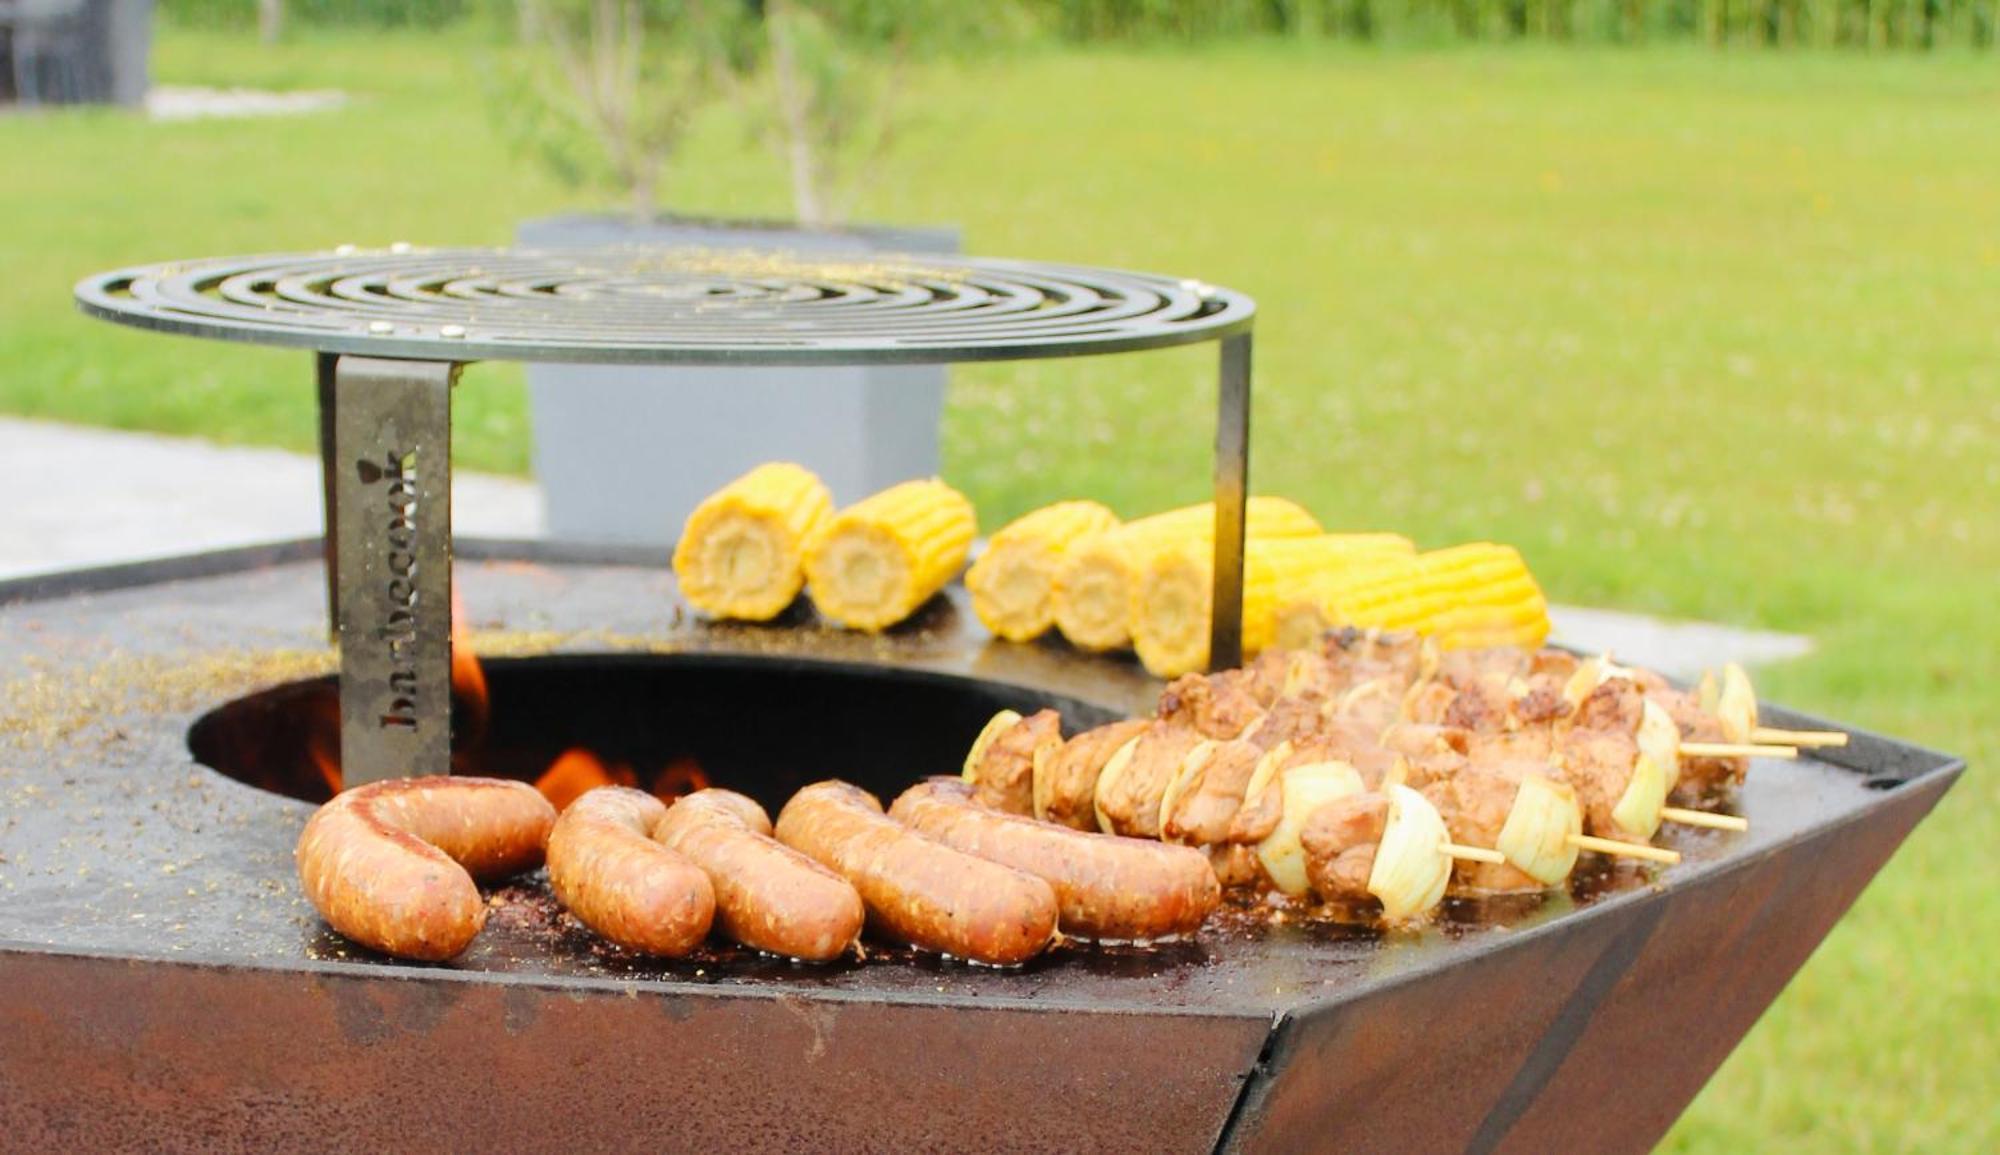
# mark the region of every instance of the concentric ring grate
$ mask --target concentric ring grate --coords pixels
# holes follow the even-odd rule
[[[81,308],[106,320],[167,332],[390,358],[704,364],[838,364],[1001,360],[1129,351],[1217,339],[1249,328],[1255,307],[1250,298],[1226,289],[1149,274],[1014,261],[883,256],[849,260],[698,250],[614,249],[527,251],[422,248],[385,250],[219,258],[127,269],[89,277],[75,289]]]

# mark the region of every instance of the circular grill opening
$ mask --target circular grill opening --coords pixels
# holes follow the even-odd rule
[[[595,776],[669,796],[707,785],[727,787],[752,796],[774,814],[798,787],[829,777],[843,778],[887,798],[925,775],[958,773],[969,743],[996,710],[1057,708],[1070,728],[1090,728],[1119,716],[1101,706],[1000,683],[923,671],[826,661],[717,655],[565,655],[483,660],[488,702],[459,698],[454,709],[454,772],[541,782],[551,795],[599,784]],[[198,719],[188,733],[189,748],[197,761],[254,787],[315,803],[329,798],[339,780],[337,682],[323,678],[281,685],[222,705]]]

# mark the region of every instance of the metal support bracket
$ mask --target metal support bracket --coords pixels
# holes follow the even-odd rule
[[[451,703],[450,391],[460,370],[458,364],[341,356],[332,368],[330,397],[334,475],[332,486],[333,594],[340,650],[341,753],[344,782],[349,787],[386,778],[449,774]]]
[[[1215,520],[1209,668],[1217,671],[1241,665],[1244,657],[1242,622],[1250,421],[1252,337],[1248,330],[1221,339],[1214,473],[1214,500]]]
[[[330,641],[337,646],[339,641],[338,556],[338,458],[335,446],[335,371],[339,355],[324,352],[314,354],[323,514],[322,529],[325,591],[327,608],[326,627]]]

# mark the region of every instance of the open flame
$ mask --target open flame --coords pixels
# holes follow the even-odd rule
[[[453,698],[453,733],[455,748],[468,751],[477,749],[486,735],[491,713],[490,696],[483,668],[473,648],[469,620],[458,588],[454,583],[451,602],[451,649],[450,680]]]
[[[470,755],[482,743],[490,720],[490,694],[483,668],[472,646],[469,620],[459,590],[454,586],[451,604],[451,648],[450,681],[453,699],[452,721],[455,741],[454,772],[474,773]],[[340,756],[340,719],[337,697],[328,697],[323,710],[316,709],[306,736],[307,754],[325,782],[330,794],[340,794],[344,784]]]
[[[710,780],[694,757],[684,755],[674,759],[661,769],[651,785],[651,793],[669,804],[682,797],[710,786]]]
[[[491,718],[491,699],[486,675],[472,644],[469,618],[456,587],[452,596],[450,681],[453,700],[453,773],[480,774],[483,748]],[[574,746],[558,755],[535,781],[535,787],[560,810],[591,789],[609,785],[639,787],[641,777],[628,762],[609,762],[589,749]],[[344,788],[340,754],[340,720],[337,696],[330,695],[314,708],[305,738],[306,753],[332,795]],[[673,759],[651,777],[648,787],[657,798],[670,803],[711,783],[695,758],[683,756]]]
[[[324,780],[330,795],[340,794],[344,786],[340,758],[340,720],[337,696],[330,695],[315,701],[312,717],[307,727],[306,745],[307,753]]]
[[[631,767],[624,764],[608,765],[593,752],[583,748],[572,748],[563,752],[535,782],[536,788],[559,810],[565,809],[580,796],[592,789],[607,785],[637,786],[637,777]]]

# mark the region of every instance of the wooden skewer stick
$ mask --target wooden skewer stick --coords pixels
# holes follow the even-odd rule
[[[1794,730],[1760,726],[1755,728],[1751,736],[1754,742],[1811,748],[1848,746],[1851,735],[1841,731],[1813,730]]]
[[[1795,760],[1798,756],[1798,748],[1790,745],[1767,745],[1743,743],[1724,743],[1682,742],[1679,748],[1681,755],[1695,757],[1756,757],[1786,760]]]
[[[1698,810],[1674,807],[1663,807],[1660,812],[1663,820],[1680,824],[1745,833],[1749,827],[1748,821],[1741,817]]]
[[[1498,865],[1506,863],[1506,856],[1497,850],[1468,846],[1446,842],[1439,845],[1440,852],[1451,858]]]
[[[1569,835],[1567,841],[1578,848],[1612,856],[1636,858],[1672,865],[1681,863],[1681,855],[1676,851],[1639,843],[1632,843],[1585,835]]]

